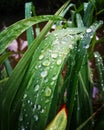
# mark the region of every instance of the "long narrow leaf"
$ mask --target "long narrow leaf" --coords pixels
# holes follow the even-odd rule
[[[45,128],[48,121],[49,115],[51,112],[54,105],[54,114],[56,113],[56,109],[55,105],[57,102],[57,95],[56,95],[58,87],[56,86],[58,77],[64,64],[64,62],[70,54],[70,50],[73,49],[74,44],[76,44],[78,39],[80,39],[80,34],[79,36],[75,34],[79,34],[86,30],[85,29],[85,28],[80,29],[76,28],[73,29],[64,29],[53,32],[49,37],[44,40],[42,44],[41,43],[37,50],[34,54],[27,78],[25,79],[29,80],[29,82],[27,88],[25,92],[23,101],[21,117],[25,118],[23,119],[25,120],[20,121],[21,127],[22,125],[25,129],[29,129],[31,128],[37,130],[41,129],[40,130]],[[30,124],[26,127],[25,127],[28,121],[29,123]],[[24,116],[27,115],[27,117]],[[23,110],[25,109],[26,111]]]
[[[25,79],[25,73],[28,67],[30,61],[35,49],[36,49],[38,45],[42,40],[49,30],[54,22],[53,21],[49,21],[49,22],[44,28],[38,37],[37,37],[33,43],[27,51],[24,56],[17,65],[14,70],[7,83],[6,82],[6,86],[8,86],[8,91],[6,92],[6,96],[4,98],[2,102],[2,109],[1,113],[6,113],[4,114],[6,115],[2,114],[2,124],[1,128],[2,130],[6,129],[10,129],[8,127],[10,126],[8,126],[10,115],[11,115],[10,111],[11,105],[14,99],[15,101],[15,105],[11,107],[13,108],[17,104],[18,100],[20,103],[20,100],[22,97],[24,90],[26,87],[27,86],[20,87],[21,84],[23,80],[24,77]],[[57,11],[55,15],[59,15],[61,11],[65,9],[69,3],[69,1],[67,2]],[[21,90],[18,92],[19,98],[16,99],[18,99],[17,101],[13,98],[15,97],[17,92],[20,88],[23,90],[21,94]],[[12,124],[13,126],[13,123],[11,123]],[[5,48],[4,46],[3,48]],[[12,122],[12,120],[10,121]],[[14,114],[15,116],[15,113]]]
[[[52,16],[48,15],[46,16],[37,16],[26,19],[21,20],[10,26],[6,29],[0,33],[0,53],[1,53],[7,48],[5,47],[9,47],[8,46],[12,41],[13,40],[15,39],[27,29],[33,25],[38,23],[41,22],[47,21],[50,20],[59,20],[63,19],[58,16]]]

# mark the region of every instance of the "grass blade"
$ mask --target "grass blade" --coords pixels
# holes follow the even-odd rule
[[[0,53],[2,53],[14,39],[15,39],[27,29],[33,25],[38,23],[41,22],[47,21],[51,19],[52,20],[59,20],[63,19],[57,16],[50,16],[46,15],[48,16],[37,16],[26,19],[21,20],[10,26],[6,29],[0,33]],[[8,37],[5,37],[6,36]]]
[[[71,120],[72,110],[73,112],[74,100],[75,94],[77,87],[78,79],[78,75],[82,65],[83,61],[84,57],[85,58],[87,51],[88,48],[87,47],[90,43],[91,42],[91,38],[89,37],[94,36],[95,32],[99,27],[100,26],[102,25],[102,22],[97,22],[99,23],[94,23],[88,30],[87,28],[85,35],[81,41],[80,41],[76,57],[75,58],[76,62],[73,68],[72,74],[71,75],[71,79],[69,81],[69,86],[72,86],[70,87],[69,87],[68,94],[67,99],[68,97],[68,103],[67,101],[68,107],[67,105],[68,109],[69,111],[70,109],[70,116],[67,117],[69,117],[68,122],[68,127],[69,125]]]
[[[42,44],[41,43],[38,49],[34,54],[30,68],[28,72],[29,72],[26,80],[29,80],[29,82],[26,90],[24,95],[25,95],[24,99],[23,100],[22,112],[21,116],[24,118],[25,116],[25,121],[20,121],[21,125],[19,126],[23,126],[25,128],[27,122],[29,122],[28,129],[30,129],[31,128],[36,130],[43,129],[46,127],[47,122],[49,118],[51,119],[55,115],[57,108],[55,105],[57,102],[57,96],[56,94],[58,90],[58,89],[57,85],[56,87],[58,76],[59,78],[60,72],[64,64],[65,59],[66,60],[70,53],[70,50],[73,49],[73,46],[80,37],[76,36],[73,34],[79,33],[77,34],[83,33],[81,32],[85,30],[85,28],[82,28],[82,30],[78,29],[80,30],[73,28],[75,29],[67,29],[59,30],[54,32],[49,35],[49,37],[44,40]],[[51,118],[49,117],[50,115],[50,113],[55,113],[51,115]],[[28,101],[31,103],[32,101],[32,105],[29,104]],[[54,112],[52,112],[53,110],[53,106],[54,108]],[[69,35],[74,35],[72,37]],[[25,113],[24,110],[24,109],[26,109]],[[25,115],[28,115],[26,118]],[[41,107],[40,108],[40,109],[37,108]],[[34,105],[34,109],[33,107]],[[30,119],[31,117],[31,121]],[[35,121],[34,119],[35,117]]]
[[[32,14],[32,5],[33,7],[32,2],[28,2],[30,3],[26,3],[25,6],[25,18],[30,18]],[[34,32],[32,27],[30,27],[26,32],[27,37],[28,45],[30,45],[34,39]]]

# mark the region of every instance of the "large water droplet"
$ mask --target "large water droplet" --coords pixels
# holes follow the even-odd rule
[[[51,95],[51,90],[48,86],[45,91],[45,96],[48,97]]]
[[[52,54],[51,55],[52,58],[57,58],[58,54],[57,56],[57,53],[54,53]]]
[[[48,75],[48,72],[46,71],[42,71],[41,73],[41,77],[44,78]]]
[[[89,27],[86,31],[88,33],[90,33],[92,31]]]
[[[60,65],[62,61],[60,60],[62,59],[58,59],[56,63],[58,64],[56,65]]]
[[[87,49],[89,48],[89,44],[88,44],[83,47]]]
[[[57,79],[57,75],[53,77],[52,80],[56,80]]]
[[[38,91],[40,86],[37,84],[35,87],[34,91]]]
[[[44,57],[44,55],[40,55],[39,58],[39,60],[42,60]]]
[[[44,61],[42,64],[45,66],[49,66],[50,65],[50,61],[48,60]]]

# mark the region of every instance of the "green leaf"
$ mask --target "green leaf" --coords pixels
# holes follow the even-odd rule
[[[94,35],[96,30],[102,25],[102,22],[96,22],[91,26],[89,26],[91,27],[87,29],[85,34],[83,38],[79,43],[79,45],[77,49],[77,53],[75,59],[76,62],[75,63],[73,66],[73,69],[71,75],[70,73],[69,85],[67,98],[68,100],[67,105],[68,103],[68,110],[70,110],[70,116],[68,116],[68,125],[70,125],[71,117],[73,109],[74,103],[74,101],[75,93],[77,89],[78,79],[78,75],[80,71],[82,64],[87,52],[87,50],[91,41],[91,39]]]
[[[4,63],[3,62],[12,54],[12,52],[8,52],[0,56],[0,65]]]
[[[102,96],[103,104],[104,102],[104,69],[103,60],[101,56],[98,52],[94,52],[94,55],[96,63],[98,73],[99,83],[99,88]]]
[[[26,3],[25,6],[25,18],[30,18],[32,14],[32,6],[33,6],[32,2],[28,2],[30,3]],[[27,37],[28,45],[30,45],[34,39],[34,32],[32,27],[30,27],[26,32]]]
[[[94,11],[94,9],[95,7],[93,2],[95,1],[92,2],[90,0],[89,2],[86,9],[84,13],[83,21],[85,26],[89,27],[89,25],[90,27],[93,22],[94,17],[93,19],[93,17],[94,13],[93,15]]]
[[[84,30],[85,32],[85,28],[70,28],[68,29],[64,29],[55,31],[48,36],[40,45],[34,54],[33,57],[26,79],[27,80],[29,80],[27,88],[25,92],[23,101],[21,117],[25,120],[21,121],[20,122],[20,126],[22,126],[25,128],[26,125],[28,121],[29,123],[27,130],[31,128],[37,130],[41,129],[40,130],[45,128],[49,118],[51,118],[49,116],[53,110],[52,108],[54,107],[54,114],[56,113],[57,94],[58,90],[58,86],[56,86],[57,82],[57,80],[61,72],[63,66],[66,60],[70,55],[70,51],[73,49],[74,43],[75,45],[80,38],[80,32],[81,34]],[[27,115],[27,117],[24,116]],[[55,116],[54,115],[50,115],[53,116]],[[25,108],[25,112],[24,110]]]
[[[17,123],[15,124],[13,124],[14,118],[16,121],[19,119],[14,116],[17,115],[17,109],[20,108],[21,100],[22,97],[24,93],[25,88],[26,90],[26,86],[28,82],[29,81],[25,81],[25,85],[23,86],[22,87],[23,79],[25,79],[27,69],[31,61],[31,59],[33,55],[34,52],[38,46],[44,38],[44,37],[50,29],[52,25],[55,22],[50,20],[43,29],[40,34],[30,46],[26,53],[25,53],[23,57],[19,62],[13,71],[7,83],[6,84],[6,85],[8,88],[5,93],[6,93],[4,97],[3,98],[1,107],[2,111],[0,111],[1,117],[1,122],[2,120],[1,126],[1,130],[8,129],[12,130],[12,129],[16,128]],[[65,9],[69,3],[69,1],[67,2],[57,11],[55,15],[59,15],[61,11]],[[4,113],[6,114],[3,114]],[[11,128],[12,127],[14,128]]]
[[[0,53],[2,53],[6,48],[6,46],[7,48],[9,44],[21,34],[27,29],[33,25],[38,23],[41,22],[47,21],[50,20],[61,20],[62,18],[58,16],[54,16],[49,15],[45,16],[37,16],[26,19],[21,20],[10,26],[6,29],[0,33]]]

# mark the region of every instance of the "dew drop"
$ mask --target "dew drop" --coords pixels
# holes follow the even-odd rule
[[[48,77],[45,81],[46,84],[48,81]]]
[[[48,86],[45,91],[45,96],[48,97],[51,95],[51,90]]]
[[[43,108],[40,113],[44,113],[45,111]]]
[[[79,112],[80,108],[80,107],[78,107],[77,109]]]
[[[24,98],[28,97],[27,96],[27,94],[24,94]]]
[[[54,84],[54,81],[53,81],[49,84],[52,85]]]
[[[57,75],[53,77],[52,80],[56,80],[57,79]]]
[[[29,122],[27,122],[27,125],[29,125]]]
[[[57,61],[57,65],[60,65],[62,61],[60,60],[62,59],[58,59]]]
[[[46,71],[42,71],[41,73],[41,77],[44,78],[48,75],[48,72]]]
[[[93,37],[94,36],[90,36],[91,40]]]
[[[22,130],[25,130],[24,126],[23,128],[22,126]]]
[[[38,105],[37,108],[39,111],[41,109],[41,105]]]
[[[45,56],[41,55],[39,56],[39,60],[42,60],[44,57]]]
[[[37,115],[34,115],[34,116],[35,121],[39,121],[37,120],[39,119]]]
[[[57,53],[54,53],[52,54],[51,55],[52,58],[57,58],[58,54],[57,56]]]
[[[36,85],[34,90],[37,91],[38,91],[40,86],[38,84]]]
[[[88,49],[89,48],[89,44],[87,45],[85,45],[84,48]]]
[[[40,68],[41,68],[41,64],[37,67]]]
[[[19,121],[23,121],[23,119],[22,114],[19,118]]]
[[[61,41],[62,45],[63,44],[67,43],[65,41]]]
[[[90,33],[92,31],[89,27],[86,31],[88,33]]]
[[[29,103],[32,105],[33,103],[34,102]]]
[[[70,43],[69,48],[72,49],[73,47],[72,43],[71,45]]]
[[[45,99],[45,103],[48,103],[49,102],[48,98],[46,101]]]
[[[27,101],[29,105],[30,101],[30,100]]]
[[[29,115],[25,114],[25,118],[26,117]]]
[[[44,66],[49,66],[50,65],[50,61],[47,60],[42,63]]]

